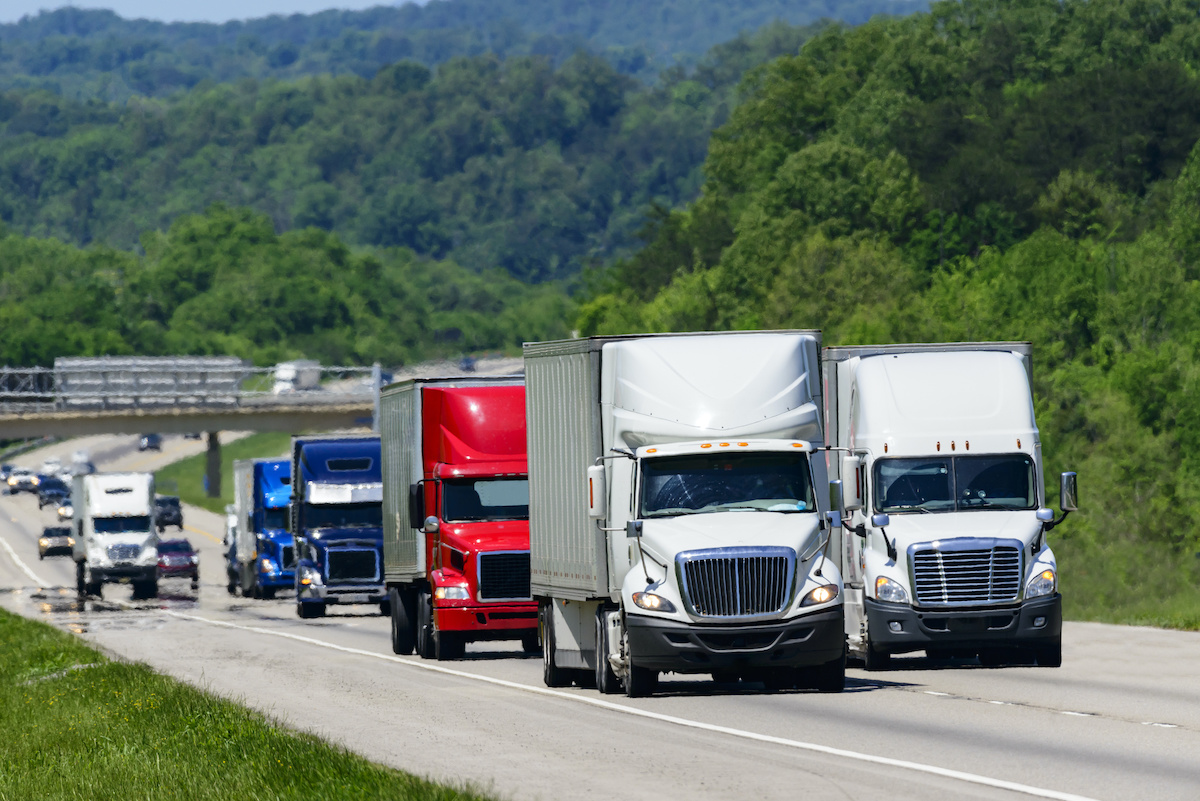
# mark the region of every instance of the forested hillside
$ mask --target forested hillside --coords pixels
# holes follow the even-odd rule
[[[653,82],[664,68],[693,65],[711,47],[774,22],[804,25],[826,18],[857,24],[879,13],[902,14],[927,6],[924,0],[598,0],[435,0],[426,4],[384,5],[364,11],[331,11],[310,15],[278,16],[223,24],[167,23],[123,19],[108,11],[63,8],[0,26],[0,89],[40,87],[78,99],[124,100],[132,96],[162,96],[206,82],[231,82],[243,78],[293,78],[322,74],[351,74],[370,79],[380,67],[405,59],[431,66],[459,57],[492,54],[501,57],[539,55],[558,65],[581,49],[604,56],[621,72]]]
[[[181,214],[198,213],[215,201],[268,213],[278,231],[313,226],[333,231],[354,245],[403,246],[433,257],[450,257],[475,271],[497,267],[528,281],[576,275],[582,264],[607,261],[631,248],[652,202],[670,208],[697,196],[710,130],[727,118],[743,71],[785,53],[796,53],[813,29],[779,24],[717,47],[691,71],[673,70],[653,89],[637,83],[597,57],[579,53],[557,68],[535,57],[457,59],[432,70],[408,60],[388,66],[372,77],[313,77],[290,82],[248,80],[199,88],[168,100],[132,100],[125,105],[75,101],[43,92],[0,92],[0,219],[22,234],[131,248],[145,231],[164,230]]]
[[[801,51],[751,73],[745,101],[712,139],[702,197],[689,209],[661,218],[646,248],[607,273],[581,315],[584,333],[799,326],[822,328],[828,343],[1017,339],[1033,341],[1036,398],[1048,474],[1077,469],[1086,510],[1055,531],[1069,613],[1200,626],[1200,477],[1197,349],[1200,345],[1200,8],[1198,0],[969,0],[937,3],[930,14],[823,32]]]

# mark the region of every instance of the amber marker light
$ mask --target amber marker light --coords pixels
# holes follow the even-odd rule
[[[750,444],[747,442],[740,442],[739,441],[738,446],[742,447],[746,447]]]
[[[711,443],[704,443],[699,446],[702,448],[710,448],[712,447]]]
[[[718,444],[722,447],[728,447],[730,443],[726,442],[722,442]]]
[[[657,452],[657,448],[650,448],[645,452],[648,454],[652,454]]]

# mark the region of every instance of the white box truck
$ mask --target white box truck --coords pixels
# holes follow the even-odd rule
[[[272,390],[273,394],[286,394],[294,392],[320,389],[321,364],[314,360],[295,360],[276,364],[273,374],[274,381]]]
[[[931,658],[975,657],[988,666],[1033,659],[1040,665],[1061,665],[1061,602],[1056,561],[1045,534],[1076,508],[1075,473],[1060,476],[1061,518],[1046,507],[1041,447],[1031,392],[1031,346],[1023,341],[825,348],[826,425],[834,441],[829,456],[835,522],[833,545],[844,577],[848,649],[871,670],[887,668],[892,654],[924,650]]]
[[[825,552],[829,530],[821,512],[827,492],[819,360],[820,334],[811,330],[609,337],[528,344],[524,348],[528,434],[532,594],[538,599],[545,682],[550,686],[593,683],[603,692],[653,693],[661,672],[710,674],[720,681],[760,681],[775,689],[803,686],[839,692],[844,684],[845,646],[840,574]]]
[[[153,475],[148,473],[94,473],[75,476],[72,493],[74,538],[73,554],[77,571],[77,588],[80,594],[101,597],[104,583],[132,583],[135,597],[155,597],[157,593],[159,539],[155,522],[155,488]]]

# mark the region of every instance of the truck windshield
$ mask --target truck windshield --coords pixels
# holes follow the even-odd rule
[[[93,517],[93,528],[96,533],[147,532],[151,528],[149,516],[130,516],[126,517]]]
[[[1018,510],[1035,508],[1037,501],[1033,459],[1023,453],[1013,455],[879,459],[875,464],[874,475],[877,512],[939,512],[990,509]]]
[[[269,508],[263,510],[263,530],[281,530],[287,528],[287,507],[273,509]]]
[[[373,527],[377,528],[382,526],[382,503],[328,504],[305,504],[303,524],[306,529],[329,528],[356,528]]]
[[[498,479],[443,480],[443,519],[447,521],[522,520],[529,518],[529,493],[527,477]]]
[[[710,455],[695,455],[646,459],[642,466],[642,490],[640,516],[646,518],[698,513],[750,510],[784,512],[801,512],[815,510],[807,456],[799,453],[753,453],[737,454],[717,453]]]

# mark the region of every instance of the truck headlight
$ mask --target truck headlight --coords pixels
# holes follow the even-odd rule
[[[632,601],[639,607],[646,610],[660,612],[671,613],[676,611],[674,605],[667,599],[654,593],[646,592],[636,592],[632,594]]]
[[[298,578],[299,584],[306,586],[311,585],[318,585],[322,584],[320,573],[311,567],[303,566],[298,570]]]
[[[446,587],[437,587],[434,592],[434,598],[441,600],[470,600],[469,592],[466,587],[456,586],[448,586]]]
[[[1026,598],[1034,598],[1052,594],[1056,589],[1056,575],[1054,571],[1049,569],[1045,569],[1028,583],[1026,591]]]
[[[877,600],[890,603],[905,604],[909,603],[909,597],[905,588],[897,582],[886,577],[880,577],[876,578],[875,588]]]
[[[264,572],[271,573],[276,572],[273,562],[267,557],[260,558],[260,569]]]
[[[809,592],[803,599],[799,605],[803,607],[825,603],[832,600],[837,597],[840,591],[839,587],[834,584],[826,584],[818,587]]]

